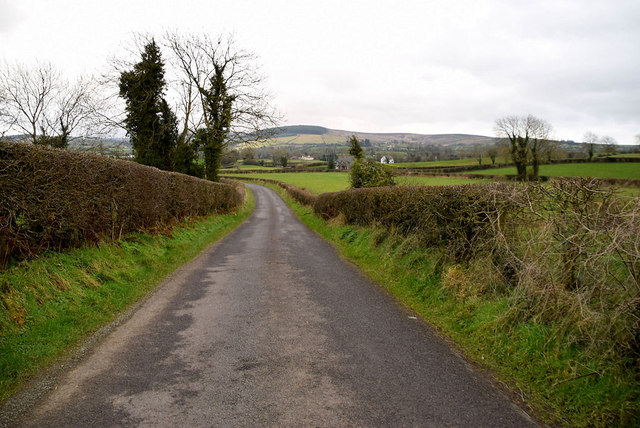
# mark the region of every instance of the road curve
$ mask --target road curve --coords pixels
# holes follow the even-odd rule
[[[299,222],[273,190],[250,184],[256,198],[256,210],[249,220],[174,274],[155,291],[126,322],[116,328],[75,367],[61,378],[56,388],[18,421],[19,426],[414,426],[533,426],[537,425],[487,380],[474,371],[422,322],[411,318],[411,313],[399,306],[388,294],[338,257],[334,249]]]

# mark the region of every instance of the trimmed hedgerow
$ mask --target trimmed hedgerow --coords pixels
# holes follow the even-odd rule
[[[181,174],[166,172],[132,162],[96,155],[23,144],[0,143],[0,267],[12,257],[25,258],[47,249],[59,249],[97,242],[106,237],[116,239],[129,232],[149,230],[167,225],[183,217],[230,211],[243,201],[243,189],[226,184],[215,183]]]
[[[363,188],[319,195],[314,205],[314,211],[326,219],[342,215],[347,223],[359,225],[379,224],[386,227],[391,227],[405,235],[414,234],[421,238],[424,245],[445,248],[453,260],[460,261],[468,260],[473,254],[495,243],[493,225],[499,221],[504,221],[506,212],[514,206],[512,199],[496,197],[500,193],[505,194],[507,185],[491,184],[489,185],[467,185],[430,187],[422,186]]]

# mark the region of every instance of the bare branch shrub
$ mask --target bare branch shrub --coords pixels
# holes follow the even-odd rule
[[[638,331],[640,327],[640,199],[619,197],[609,188],[603,187],[600,181],[593,179],[556,180],[547,186],[535,185],[523,187],[522,196],[517,198],[519,223],[518,230],[504,231],[495,223],[496,241],[502,249],[503,260],[508,261],[513,268],[514,281],[517,286],[512,297],[512,315],[519,319],[533,319],[542,323],[552,322],[561,326],[569,341],[603,355],[632,357],[637,360],[640,355]]]

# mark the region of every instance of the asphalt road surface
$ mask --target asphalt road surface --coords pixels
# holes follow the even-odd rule
[[[356,426],[535,426],[535,422],[449,348],[424,322],[415,318],[382,289],[338,257],[334,249],[298,221],[279,197],[270,189],[251,185],[256,197],[256,210],[250,219],[217,244],[208,249],[162,284],[131,316],[96,345],[81,362],[59,379],[57,386],[16,422],[23,426]]]

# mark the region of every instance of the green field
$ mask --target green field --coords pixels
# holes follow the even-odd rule
[[[442,167],[449,166],[453,167],[458,166],[471,166],[478,165],[477,159],[473,158],[464,159],[441,161],[417,162],[399,163],[388,165],[392,167],[413,168],[438,167]],[[496,164],[504,164],[505,160],[500,157],[496,159]],[[491,163],[490,158],[483,158],[483,166]]]
[[[220,169],[220,172],[224,173],[226,171],[235,171],[239,169],[242,170],[270,170],[279,169],[280,167],[267,166],[255,165],[238,165],[237,167],[229,168],[224,168]]]
[[[623,154],[613,155],[609,157],[618,158],[640,158],[640,153],[625,153],[627,154]]]
[[[566,164],[540,165],[540,176],[563,177],[586,177],[609,178],[634,179],[640,179],[640,163],[582,163],[578,164]],[[516,171],[515,167],[502,168],[468,172],[473,174],[494,175],[516,175]]]
[[[228,178],[239,178],[244,177],[269,179],[281,181],[309,191],[318,194],[345,190],[349,188],[349,174],[337,172],[303,172],[301,173],[281,173],[263,174],[259,173],[251,174],[235,174]],[[483,182],[482,180],[459,178],[445,177],[415,177],[400,176],[395,178],[398,185],[432,186],[453,185],[460,184],[479,183]]]
[[[245,165],[241,163],[237,163],[236,165],[231,168],[221,168],[220,171],[223,172],[227,171],[246,170],[268,170],[281,169],[281,166],[273,166],[272,160],[265,160],[265,165]],[[317,166],[308,166],[312,164],[318,164],[324,161],[318,160],[289,160],[288,165],[289,168],[310,168],[325,169],[327,168],[326,164]]]

